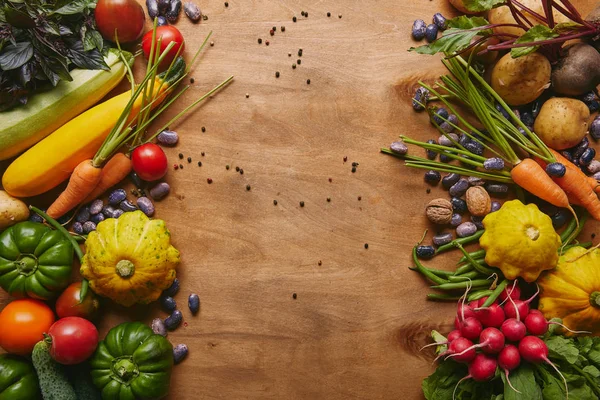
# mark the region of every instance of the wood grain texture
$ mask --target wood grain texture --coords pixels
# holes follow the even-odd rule
[[[442,193],[437,188],[427,195],[421,172],[406,169],[400,161],[378,153],[401,133],[425,139],[436,135],[423,114],[413,113],[409,101],[418,79],[434,80],[442,71],[438,59],[409,53],[411,24],[417,17],[428,21],[435,12],[453,14],[445,0],[365,0],[230,0],[228,9],[221,0],[204,0],[199,4],[209,19],[194,26],[183,17],[177,25],[186,36],[188,56],[212,29],[214,47],[208,47],[190,76],[196,80],[186,97],[172,108],[171,115],[227,77],[235,74],[235,82],[173,127],[182,136],[178,147],[166,150],[171,163],[183,163],[184,169],[167,173],[174,192],[157,206],[157,216],[166,220],[176,246],[182,251],[182,263],[179,274],[183,287],[177,297],[187,325],[168,335],[173,344],[187,343],[191,351],[187,360],[176,368],[171,399],[421,399],[420,381],[433,371],[431,352],[419,352],[432,328],[449,331],[454,306],[425,301],[426,283],[409,269],[411,249],[428,226],[423,213],[425,204]],[[110,306],[100,326],[103,334],[117,322],[140,318],[147,322],[163,313],[156,307],[126,309]],[[200,314],[193,318],[186,309],[188,293],[199,293],[202,305]],[[455,262],[456,254],[436,260],[437,267]],[[593,0],[574,1],[586,13],[592,6]],[[302,64],[292,70],[299,47],[303,49]],[[177,158],[179,153],[192,157],[192,163]],[[351,172],[351,162],[360,163],[355,174]],[[275,36],[268,35],[272,26],[278,27]],[[1,293],[0,307],[9,300]],[[309,18],[300,17],[301,10],[309,12]],[[245,174],[235,173],[238,165]]]

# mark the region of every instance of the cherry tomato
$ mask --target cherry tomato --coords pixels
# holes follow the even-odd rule
[[[89,358],[94,352],[98,344],[98,332],[95,326],[87,320],[79,317],[66,317],[59,320],[52,325],[48,332],[51,342],[50,354],[53,359],[59,363],[66,365],[78,364]]]
[[[181,47],[180,56],[183,53],[185,46],[183,37],[180,31],[175,27],[170,25],[158,26],[156,32],[156,42],[161,37],[161,53],[166,49],[170,42],[174,42],[175,44],[167,54],[161,63],[158,69],[165,69],[169,66]],[[148,59],[151,51],[152,39],[152,31],[148,31],[144,36],[142,40],[142,49],[147,60]]]
[[[80,298],[81,282],[75,282],[68,286],[61,294],[57,300],[55,306],[56,313],[59,318],[74,316],[92,320],[96,315],[99,309],[99,301],[97,295],[90,290],[89,289],[83,302],[80,302]]]
[[[97,29],[105,39],[116,43],[116,38],[121,43],[126,43],[134,41],[140,37],[144,30],[145,17],[143,9],[139,3],[134,0],[98,0],[94,13]]]
[[[146,143],[135,148],[132,153],[131,157],[133,168],[140,178],[146,181],[154,181],[160,179],[166,174],[168,167],[168,163],[166,155],[161,147],[153,143]]]
[[[55,321],[54,313],[46,304],[39,300],[31,299],[20,299],[10,302],[0,313],[0,347],[10,353],[21,355],[29,355],[32,351],[35,344],[44,339],[44,335]]]

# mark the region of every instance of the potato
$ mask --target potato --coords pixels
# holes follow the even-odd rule
[[[29,215],[29,210],[26,204],[10,195],[4,191],[0,190],[0,231],[17,223],[28,219]]]
[[[514,106],[527,104],[535,100],[547,87],[549,83],[551,75],[551,67],[550,63],[546,57],[539,53],[532,53],[518,58],[514,58],[508,53],[501,58],[492,69],[491,80],[491,86],[507,103]]]
[[[594,89],[600,82],[600,54],[594,47],[584,43],[574,43],[563,48],[564,54],[559,61],[554,67],[552,73],[552,87],[555,92],[565,95],[574,96],[582,95]]]
[[[517,24],[508,6],[502,6],[490,10],[488,14],[488,19],[491,24]],[[521,0],[520,3],[534,12],[545,17],[545,13],[542,4],[542,0]],[[520,36],[526,32],[522,28],[514,27],[507,27],[503,26],[494,28],[493,29],[496,34],[508,34]],[[553,12],[555,23],[564,23],[570,21],[567,17],[555,10]],[[544,24],[532,14],[524,11],[521,11],[524,15],[533,25]],[[555,2],[562,5],[560,1]]]
[[[534,131],[543,142],[552,149],[559,150],[563,150],[577,145],[585,136],[588,129],[588,123],[590,116],[589,108],[581,101],[576,99],[555,97],[548,100],[544,103],[534,123]]]

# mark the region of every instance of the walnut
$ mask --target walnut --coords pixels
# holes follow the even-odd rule
[[[438,198],[433,200],[429,202],[426,208],[426,216],[432,223],[441,225],[450,223],[453,214],[453,210],[452,203],[447,200],[442,198]]]
[[[491,199],[488,193],[484,187],[480,186],[473,186],[468,189],[466,193],[466,197],[467,207],[471,215],[475,216],[482,217],[490,213],[491,209]]]

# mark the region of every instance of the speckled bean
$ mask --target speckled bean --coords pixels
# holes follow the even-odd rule
[[[157,17],[157,26],[164,26],[168,25],[168,22],[167,18],[161,15]]]
[[[82,223],[75,221],[72,226],[72,231],[75,233],[80,235],[83,234],[83,227]]]
[[[465,222],[456,227],[456,232],[458,237],[467,237],[472,235],[476,233],[477,231],[477,226],[472,222]]]
[[[449,189],[449,194],[454,197],[459,197],[465,194],[469,187],[470,186],[468,180],[464,178],[461,178],[461,179],[451,187]]]
[[[474,223],[478,230],[484,229],[484,227],[482,223],[483,219],[483,217],[473,216],[471,216],[471,221]]]
[[[134,211],[138,209],[136,205],[135,205],[130,201],[126,199],[119,203],[119,205],[120,209],[126,212],[129,212]]]
[[[83,233],[86,234],[96,230],[96,225],[94,222],[90,221],[87,221],[83,223]]]
[[[191,21],[196,22],[200,20],[202,14],[198,6],[191,2],[186,2],[183,7],[186,15]]]
[[[102,213],[98,213],[98,214],[93,215],[90,217],[90,221],[95,222],[93,223],[98,224],[104,220],[105,220],[106,217]]]
[[[154,333],[162,336],[165,337],[167,336],[167,332],[166,327],[163,320],[159,318],[155,318],[151,323],[151,327]]]
[[[172,331],[176,329],[181,324],[183,317],[181,311],[177,310],[174,310],[172,314],[170,316],[166,318],[164,322],[166,327],[169,331]]]
[[[36,213],[31,213],[28,219],[30,221],[34,222],[43,223],[44,221],[44,220],[41,216]],[[45,211],[44,209],[43,211]]]
[[[164,290],[163,293],[164,294],[172,297],[176,295],[180,288],[180,283],[178,279],[176,277],[170,287]]]
[[[486,159],[483,163],[484,169],[492,171],[498,171],[504,169],[505,164],[503,159],[501,158],[495,157],[494,157]]]
[[[108,200],[110,205],[114,206],[119,205],[122,201],[126,199],[127,195],[126,191],[123,189],[114,189],[109,195],[109,196]]]
[[[600,172],[595,173],[593,174],[593,178],[597,180],[598,181],[600,181]]]
[[[177,304],[175,299],[173,297],[169,296],[162,295],[160,298],[160,304],[163,309],[167,312],[172,312],[177,308]]]
[[[451,202],[453,209],[454,213],[462,214],[466,212],[468,208],[467,206],[467,202],[465,200],[458,197],[453,197],[451,198]]]
[[[177,132],[169,130],[165,130],[161,132],[160,132],[158,136],[157,135],[157,140],[161,145],[168,146],[173,146],[178,143],[179,138]]]
[[[164,13],[166,13],[169,8],[170,0],[157,0],[157,4],[159,12],[159,14],[164,15]]]
[[[471,176],[467,177],[467,181],[468,181],[470,186],[481,186],[485,185],[485,180],[479,177],[476,177]]]
[[[582,154],[579,158],[579,164],[585,166],[590,164],[594,158],[596,154],[596,152],[594,148],[588,147]]]
[[[440,145],[452,147],[454,146],[454,142],[458,142],[458,135],[453,133],[447,133],[447,135],[440,135],[438,141]]]
[[[151,200],[146,197],[139,197],[137,200],[137,205],[142,212],[149,217],[150,217],[154,214],[155,210],[155,208]]]
[[[435,250],[433,246],[425,245],[418,245],[416,251],[417,257],[421,259],[431,259],[435,254]]]
[[[189,351],[187,345],[183,344],[177,344],[173,349],[173,354],[174,364],[178,364],[185,359],[188,354]]]
[[[440,246],[448,243],[452,241],[454,236],[450,233],[441,233],[441,234],[434,235],[432,240],[434,245],[436,246]]]
[[[159,15],[159,12],[157,0],[146,0],[146,5],[149,17],[153,19]]]
[[[108,218],[112,218],[115,210],[111,205],[105,205],[102,210],[102,213]]]
[[[497,201],[492,201],[491,204],[491,211],[489,212],[494,212],[499,210],[501,207],[501,203]]]
[[[151,196],[153,200],[157,201],[161,200],[166,197],[169,193],[170,191],[170,187],[168,183],[164,182],[160,182],[154,186],[150,189],[150,196]]]
[[[89,207],[85,206],[87,207],[82,207],[78,212],[75,219],[76,219],[77,222],[84,223],[90,219],[90,211]]]
[[[111,218],[115,218],[115,219],[120,217],[120,216],[124,214],[124,211],[121,209],[115,209],[113,213]]]
[[[462,222],[462,217],[460,214],[456,213],[452,215],[452,216],[450,224],[451,226],[455,227],[459,226]]]
[[[169,6],[169,7],[165,15],[168,21],[172,23],[175,22],[178,18],[181,11],[181,0],[171,0]]]
[[[486,185],[486,189],[489,193],[500,194],[504,194],[508,192],[508,185],[504,184],[488,184]]]
[[[193,293],[189,295],[188,300],[188,306],[193,315],[194,314],[198,313],[198,312],[200,308],[200,300],[198,295]]]
[[[442,178],[442,185],[445,189],[449,189],[451,187],[459,181],[461,177],[459,174],[454,173],[450,173],[448,174]]]
[[[402,141],[395,141],[397,142],[393,142],[390,146],[390,149],[394,152],[398,154],[404,155],[408,153],[408,148],[404,142]]]

